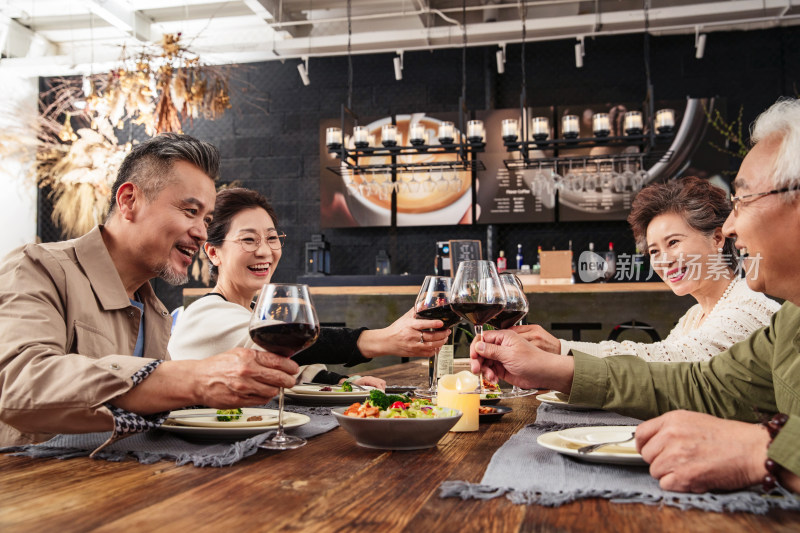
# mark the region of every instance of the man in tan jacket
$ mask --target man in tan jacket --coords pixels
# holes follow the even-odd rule
[[[123,162],[112,190],[111,206],[106,222],[78,239],[55,243],[27,245],[11,253],[0,266],[0,446],[43,441],[57,433],[113,431],[111,439],[160,425],[169,410],[195,405],[225,408],[267,403],[282,387],[292,387],[297,366],[293,361],[264,351],[236,348],[204,360],[170,361],[166,350],[172,318],[152,290],[148,280],[158,276],[173,284],[186,283],[189,264],[206,239],[206,228],[213,215],[219,158],[216,148],[186,135],[165,134],[135,147]]]

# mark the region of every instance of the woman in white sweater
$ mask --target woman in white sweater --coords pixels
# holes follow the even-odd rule
[[[642,190],[635,199],[628,219],[640,249],[647,250],[653,269],[678,296],[690,295],[699,302],[690,308],[664,340],[652,343],[603,341],[598,343],[577,342],[557,339],[538,325],[518,326],[513,329],[542,349],[556,353],[568,354],[575,350],[601,357],[625,354],[633,354],[649,361],[673,362],[706,360],[749,336],[756,330],[768,325],[772,314],[779,309],[780,305],[763,294],[751,290],[738,273],[738,256],[732,240],[724,238],[721,229],[731,209],[729,200],[722,190],[700,178],[689,177],[662,184],[653,185]]]
[[[220,190],[216,199],[214,218],[208,229],[208,239],[203,248],[211,263],[211,275],[216,284],[211,292],[188,306],[176,323],[168,347],[171,359],[202,359],[234,347],[256,347],[248,333],[252,300],[264,284],[269,282],[281,257],[285,237],[277,228],[277,215],[265,197],[255,191],[241,188]],[[349,377],[326,370],[325,363],[351,366],[369,361],[373,357],[389,354],[404,357],[429,357],[446,342],[450,330],[432,331],[443,326],[442,321],[417,319],[411,310],[386,328],[376,330],[322,327],[320,336],[314,344],[292,357],[302,367],[297,381],[311,381],[332,384],[340,383]],[[383,379],[367,376],[349,376],[354,383],[385,388]]]

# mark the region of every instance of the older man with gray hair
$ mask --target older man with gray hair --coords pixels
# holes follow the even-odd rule
[[[800,99],[785,99],[777,102],[756,119],[752,132],[753,147],[743,162],[734,184],[733,209],[722,230],[727,236],[736,237],[736,245],[745,258],[746,279],[750,288],[787,300],[768,326],[708,361],[692,363],[648,363],[635,356],[624,355],[600,359],[575,351],[570,358],[538,349],[513,331],[489,331],[471,346],[473,372],[483,367],[487,379],[500,378],[524,388],[547,388],[569,393],[569,402],[601,408],[648,420],[636,428],[636,446],[664,490],[700,492],[716,489],[736,489],[760,483],[769,490],[778,482],[800,493],[800,306],[800,121]]]
[[[42,441],[57,433],[77,433],[113,430],[111,440],[160,425],[169,410],[199,404],[220,408],[265,404],[280,388],[294,385],[295,362],[264,351],[236,348],[201,361],[170,361],[167,350],[172,317],[156,297],[148,281],[158,276],[173,284],[184,283],[191,260],[207,238],[207,227],[213,216],[219,161],[217,148],[186,135],[164,134],[134,147],[123,162],[112,190],[113,197],[107,221],[80,238],[56,243],[31,244],[11,253],[0,265],[0,446]]]

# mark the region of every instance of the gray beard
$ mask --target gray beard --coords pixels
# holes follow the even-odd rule
[[[175,286],[186,284],[189,280],[188,269],[186,274],[177,273],[169,264],[165,263],[158,266],[156,270],[156,276],[162,279],[169,284]]]

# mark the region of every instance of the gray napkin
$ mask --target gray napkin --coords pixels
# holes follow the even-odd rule
[[[637,425],[639,420],[601,411],[576,412],[563,410],[544,404],[538,408],[536,423],[522,429],[495,452],[479,485],[456,480],[444,482],[440,488],[440,496],[482,499],[489,499],[504,495],[514,503],[559,506],[582,498],[601,497],[616,503],[664,504],[685,509],[691,508],[719,512],[743,511],[762,514],[773,507],[800,511],[800,499],[785,491],[779,496],[764,495],[759,490],[722,493],[689,494],[664,491],[650,475],[647,466],[629,466],[586,463],[537,445],[536,439],[544,433],[577,426],[612,425]]]
[[[171,460],[180,465],[191,463],[195,466],[229,466],[255,453],[258,449],[258,445],[265,440],[273,429],[269,429],[264,433],[237,442],[211,443],[206,442],[198,443],[185,440],[174,434],[158,430],[153,430],[127,437],[110,445],[97,453],[94,457],[114,461],[121,461],[128,457],[133,457],[145,465],[161,460]],[[62,459],[87,456],[110,437],[110,432],[81,434],[60,434],[43,443],[37,444],[0,448],[0,452],[13,452],[13,455],[36,457],[54,457]],[[288,430],[288,433],[305,438],[310,438],[329,431],[338,426],[338,422],[330,413],[330,408],[314,407],[286,406],[286,411],[304,414],[310,417],[310,422],[306,425]],[[276,404],[273,402],[265,407],[276,408]]]

